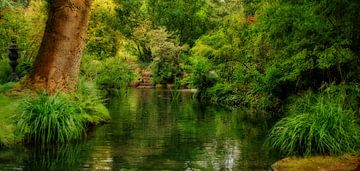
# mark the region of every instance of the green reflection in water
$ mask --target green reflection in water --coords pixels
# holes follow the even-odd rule
[[[268,115],[260,113],[240,111],[230,111],[221,107],[201,104],[191,100],[192,93],[182,92],[177,102],[171,101],[171,92],[167,91],[145,90],[131,90],[126,97],[113,99],[109,105],[112,116],[112,123],[96,128],[83,142],[62,147],[39,148],[30,148],[20,147],[21,155],[17,154],[16,149],[0,151],[0,168],[21,168],[25,170],[268,170],[274,159],[266,155],[262,148],[263,138],[269,126],[266,121]],[[10,157],[18,157],[12,161]]]

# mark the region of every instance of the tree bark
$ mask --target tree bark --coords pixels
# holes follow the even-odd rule
[[[25,83],[32,88],[43,89],[49,92],[57,92],[59,91],[70,92],[75,90],[78,80],[80,68],[81,57],[85,43],[85,39],[88,23],[91,0],[52,0],[49,5],[50,7],[49,15],[47,21],[45,31],[39,51],[34,64],[33,69]]]

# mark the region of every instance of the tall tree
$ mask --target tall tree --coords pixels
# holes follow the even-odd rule
[[[46,25],[45,31],[39,52],[36,58],[33,69],[26,83],[29,86],[35,88],[41,88],[51,92],[62,91],[69,92],[74,90],[78,81],[81,57],[85,43],[85,39],[89,16],[91,0],[49,0],[49,14]]]
[[[195,40],[205,33],[211,28],[213,24],[209,19],[210,12],[210,8],[209,4],[207,0],[164,0],[166,1],[158,0],[148,0],[146,2],[147,12],[151,21],[157,26],[162,26],[166,27],[169,31],[173,32],[179,35],[181,45],[187,43],[193,45]]]

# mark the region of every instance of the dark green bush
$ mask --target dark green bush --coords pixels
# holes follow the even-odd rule
[[[283,155],[303,155],[326,154],[335,154],[337,155],[350,152],[355,152],[360,150],[360,127],[355,117],[355,112],[350,108],[344,108],[344,99],[347,97],[342,94],[321,93],[317,94],[307,93],[303,97],[299,97],[297,101],[290,105],[289,109],[290,115],[279,121],[271,130],[266,142],[266,146],[271,150],[279,152]]]
[[[80,108],[81,109],[81,113],[86,117],[86,121],[88,124],[95,125],[105,122],[107,122],[111,118],[108,110],[104,105],[103,103],[104,101],[100,91],[97,89],[96,84],[92,81],[86,81],[83,77],[79,82],[77,92],[73,95],[77,104]]]
[[[0,58],[0,84],[1,84],[5,83],[9,81],[9,77],[11,72],[11,68],[9,64],[8,65],[8,60],[1,60]]]
[[[115,58],[109,58],[104,61],[103,61],[102,65],[103,65],[96,78],[96,84],[98,85],[99,89],[108,91],[111,90],[116,90],[127,89],[135,76],[128,64],[127,66],[126,62],[118,58],[113,57]]]
[[[152,70],[154,74],[153,76],[152,74],[152,79],[153,83],[174,83],[176,75],[177,75],[178,71],[179,68],[176,68],[172,63],[166,62],[154,62],[153,68]]]
[[[184,65],[184,69],[190,73],[190,74],[186,76],[183,80],[184,83],[188,83],[192,87],[196,88],[201,92],[205,92],[206,89],[212,86],[217,82],[218,76],[214,70],[213,69],[212,65],[208,59],[204,57],[198,56],[194,56],[189,59],[189,64],[185,66]]]

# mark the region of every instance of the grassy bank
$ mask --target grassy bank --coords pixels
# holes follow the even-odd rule
[[[14,123],[12,118],[16,112],[20,99],[17,97],[9,97],[3,94],[0,94],[0,107],[1,105],[0,112],[0,146],[7,146],[10,144],[17,142],[21,140],[21,137],[19,137],[15,136],[14,131],[15,133],[15,123]]]

